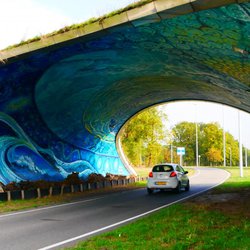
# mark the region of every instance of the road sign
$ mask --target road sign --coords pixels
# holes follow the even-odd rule
[[[185,155],[185,147],[177,147],[177,155]]]

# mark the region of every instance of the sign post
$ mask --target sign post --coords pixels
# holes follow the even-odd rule
[[[177,155],[181,156],[180,157],[180,164],[182,167],[182,156],[185,155],[185,147],[177,147]]]

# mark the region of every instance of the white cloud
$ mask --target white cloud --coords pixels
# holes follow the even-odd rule
[[[0,5],[0,50],[8,46],[33,37],[37,35],[43,34],[59,29],[64,26],[72,23],[71,19],[59,13],[53,12],[45,7],[38,4],[31,0],[1,0]]]

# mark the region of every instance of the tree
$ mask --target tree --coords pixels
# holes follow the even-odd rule
[[[161,141],[163,140],[166,135],[166,131],[164,131],[163,119],[167,120],[166,119],[166,115],[159,111],[155,108],[150,108],[140,113],[134,117],[128,122],[125,125],[121,140],[123,149],[125,153],[133,166],[151,166],[155,164],[164,159],[161,153],[162,149]]]
[[[152,108],[142,112],[133,118],[125,125],[123,134],[121,140],[124,151],[132,165],[137,166],[151,166],[161,162],[171,162],[171,156],[170,145],[165,145],[170,133],[171,135],[172,135],[171,140],[168,142],[175,147],[185,147],[186,153],[182,160],[188,165],[195,165],[196,161],[196,124],[191,122],[182,122],[175,125],[169,133],[165,129],[164,124],[167,120],[167,117],[161,112],[155,108]],[[198,135],[199,153],[202,165],[218,164],[222,164],[223,160],[223,130],[218,123],[198,123]],[[226,161],[229,167],[231,158],[231,165],[237,165],[239,160],[239,144],[230,133],[226,132]],[[173,150],[173,161],[177,163],[178,159],[176,154],[176,150]]]
[[[221,152],[222,151],[213,147],[212,147],[210,148],[209,148],[206,154],[207,158],[209,162],[216,165],[222,161],[223,159]]]
[[[177,147],[185,147],[185,151],[184,160],[188,165],[193,165],[195,161],[196,133],[196,127],[195,123],[187,122],[182,122],[178,124],[172,129],[172,144]]]
[[[227,166],[230,166],[230,159],[231,157],[231,162],[232,166],[234,166],[238,165],[239,159],[239,144],[230,133],[227,132],[226,135],[226,162]]]
[[[201,157],[203,165],[217,164],[215,165],[222,164],[223,158],[223,130],[218,123],[210,123],[206,124],[202,123],[197,124],[198,128],[198,136],[199,154]],[[172,129],[173,141],[172,140],[173,145],[177,146],[186,147],[186,153],[184,157],[185,162],[189,165],[195,164],[196,158],[196,124],[191,122],[181,122]],[[237,165],[239,157],[238,143],[231,134],[227,132],[226,135],[226,153],[227,165],[230,165],[230,149],[231,151],[231,160],[232,165]]]

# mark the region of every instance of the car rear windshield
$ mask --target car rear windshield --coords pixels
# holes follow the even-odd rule
[[[156,165],[158,166],[154,166],[152,171],[155,172],[169,172],[173,171],[173,167],[170,165]]]

